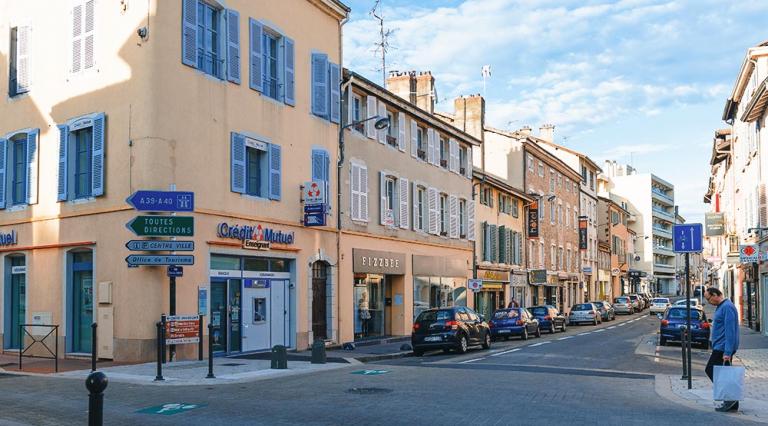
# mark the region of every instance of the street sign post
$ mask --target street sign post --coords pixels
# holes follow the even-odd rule
[[[160,240],[130,240],[125,245],[128,250],[133,251],[194,251],[195,247],[194,241],[182,241]]]
[[[142,255],[134,254],[126,257],[124,261],[130,265],[160,266],[167,265],[194,265],[194,255]]]
[[[183,275],[183,267],[179,266],[171,265],[167,267],[167,276],[171,278],[182,277]]]
[[[481,290],[483,285],[483,281],[480,279],[472,279],[468,280],[468,288],[476,292]]]
[[[139,211],[168,212],[192,212],[194,209],[194,193],[182,191],[158,191],[140,190],[135,192],[125,200],[133,208]]]
[[[188,216],[137,216],[125,225],[137,236],[194,236],[194,217]]]

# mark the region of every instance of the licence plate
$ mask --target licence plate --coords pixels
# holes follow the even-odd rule
[[[440,336],[429,336],[424,338],[424,340],[429,342],[442,341],[442,337]]]
[[[511,331],[506,329],[502,329],[497,331],[499,332],[497,333],[501,334],[510,333]]]

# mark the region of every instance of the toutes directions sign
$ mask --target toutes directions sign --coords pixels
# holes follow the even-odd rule
[[[194,218],[189,216],[137,216],[126,225],[128,229],[138,236],[194,236]]]

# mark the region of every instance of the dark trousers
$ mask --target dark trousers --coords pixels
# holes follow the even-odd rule
[[[723,351],[713,350],[705,369],[705,374],[709,377],[710,381],[713,381],[713,373],[715,365],[723,365]]]

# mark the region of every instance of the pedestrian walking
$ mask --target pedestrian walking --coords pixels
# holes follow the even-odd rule
[[[712,382],[713,378],[714,367],[717,365],[731,364],[733,355],[737,352],[739,344],[739,325],[738,312],[734,305],[730,300],[725,298],[720,290],[714,287],[710,287],[704,293],[704,297],[708,302],[716,307],[711,335],[712,347],[712,353],[704,371]],[[717,412],[737,411],[739,406],[739,401],[724,401],[722,405],[716,408]]]
[[[520,307],[519,303],[516,301],[514,297],[511,297],[511,299],[507,307],[510,308],[516,308]]]

